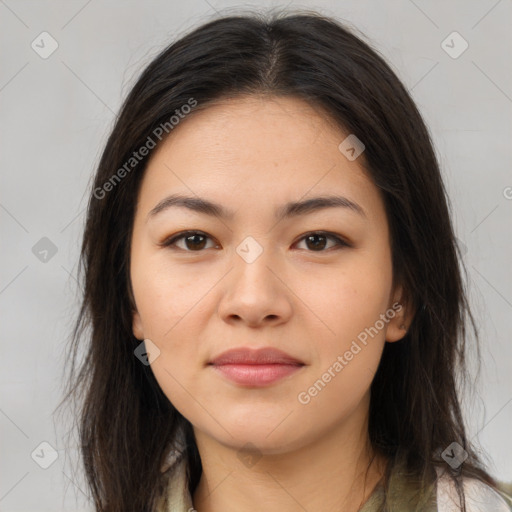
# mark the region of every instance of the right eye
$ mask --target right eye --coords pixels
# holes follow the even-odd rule
[[[167,247],[173,250],[177,249],[182,250],[186,252],[201,252],[201,250],[205,248],[205,241],[208,239],[213,240],[207,234],[200,231],[186,231],[173,236],[167,239],[159,245],[163,247]],[[185,247],[178,247],[176,243],[184,239]]]

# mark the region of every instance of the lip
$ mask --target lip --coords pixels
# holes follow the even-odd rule
[[[272,347],[265,347],[258,349],[253,349],[241,347],[226,351],[215,357],[210,363],[217,366],[227,364],[240,364],[251,365],[258,364],[262,365],[267,364],[288,364],[303,365],[303,362],[280,350]]]
[[[238,348],[229,350],[214,358],[209,364],[227,378],[237,384],[252,387],[259,387],[269,385],[282,379],[298,371],[304,366],[303,362],[280,350],[271,347],[267,347],[255,350],[247,348]]]

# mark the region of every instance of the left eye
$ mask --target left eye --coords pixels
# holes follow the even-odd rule
[[[205,241],[208,239],[213,240],[206,234],[199,231],[188,231],[172,237],[160,244],[161,246],[168,247],[172,249],[177,248],[189,252],[201,252],[201,250],[205,248]],[[350,247],[350,244],[339,237],[333,234],[325,232],[312,232],[303,236],[299,241],[304,240],[306,244],[312,244],[308,247],[312,247],[316,248],[312,252],[325,252],[326,241],[329,239],[335,241],[335,247]],[[183,239],[185,242],[185,248],[181,247],[178,247],[177,242]]]
[[[325,249],[325,241],[329,239],[335,241],[335,247],[349,247],[349,244],[339,237],[333,234],[322,232],[315,232],[304,235],[300,240],[305,240],[305,244],[312,243],[315,248]],[[315,252],[325,252],[321,250],[319,251],[312,251]]]

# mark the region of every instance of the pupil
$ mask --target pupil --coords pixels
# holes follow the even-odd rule
[[[191,248],[189,243],[192,239],[192,245],[198,243],[200,247],[195,247],[196,249],[199,248],[203,248],[204,244],[204,236],[199,234],[192,234],[194,235],[190,235],[186,238],[187,242],[187,245],[189,249]],[[202,238],[203,238],[203,242],[197,242],[197,237]]]
[[[321,238],[325,242],[326,237],[323,235],[310,235],[307,240],[310,241],[313,239],[318,238],[316,239]],[[323,248],[323,247],[325,244],[320,243],[320,247],[319,246],[319,245],[314,243],[313,245],[315,248]]]

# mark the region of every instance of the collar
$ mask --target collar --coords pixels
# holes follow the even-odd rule
[[[184,430],[182,427],[177,433],[174,444],[169,447],[167,456],[161,468],[161,472],[165,475],[168,473],[166,489],[163,497],[157,506],[156,512],[195,512],[188,484],[189,476],[185,445],[186,447]],[[404,469],[403,463],[399,463],[391,475],[390,488],[390,499],[395,506],[394,510],[409,510],[414,503],[420,503],[420,510],[427,512],[437,511],[435,491],[435,483],[433,483],[429,490],[423,498],[417,496],[410,477]],[[385,498],[383,483],[379,481],[369,497],[361,508],[359,512],[375,512],[383,505]]]
[[[161,471],[166,481],[166,489],[163,498],[157,503],[156,512],[191,512],[194,510],[191,497],[188,486],[188,464],[186,454],[186,444],[184,426],[181,426],[178,431],[173,444],[169,446],[167,455],[164,462],[161,467]]]

